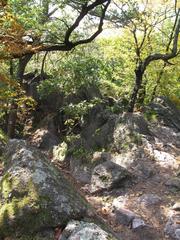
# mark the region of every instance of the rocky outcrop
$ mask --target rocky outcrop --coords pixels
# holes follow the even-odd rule
[[[41,152],[31,147],[23,140],[11,140],[6,148],[6,165],[5,170],[6,174],[2,178],[0,184],[0,236],[5,237],[15,233],[16,235],[27,234],[32,235],[39,231],[42,231],[47,229],[51,229],[58,225],[65,226],[70,219],[80,219],[87,215],[88,205],[86,201],[82,198],[80,194],[76,192],[74,188],[55,167],[51,165],[49,161],[41,154]]]

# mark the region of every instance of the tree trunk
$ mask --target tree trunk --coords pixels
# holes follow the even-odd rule
[[[133,112],[134,110],[135,105],[137,100],[138,94],[142,84],[143,75],[143,71],[141,70],[141,66],[139,67],[135,70],[135,74],[136,78],[135,81],[135,85],[131,96],[129,105],[128,112]]]
[[[23,77],[25,70],[26,67],[28,63],[31,59],[33,55],[32,54],[28,54],[30,55],[27,55],[23,57],[20,58],[19,61],[17,74],[17,78],[20,82],[21,85],[23,78]]]
[[[143,81],[139,90],[137,102],[139,106],[143,106],[146,95],[146,91],[147,79],[144,81]]]
[[[13,102],[10,107],[10,109],[8,119],[7,134],[9,138],[13,138],[15,134],[15,128],[17,117],[17,104],[14,102]]]
[[[18,105],[17,105],[14,100],[11,104],[9,112],[7,127],[7,134],[9,138],[13,138],[15,134],[15,130],[17,119],[17,113]],[[28,63],[33,55],[31,54],[29,55],[28,55],[19,59],[19,64],[17,74],[17,78],[21,85],[22,86],[23,77],[24,75],[25,69]],[[10,75],[13,76],[14,74],[13,70],[13,66],[11,62],[10,71]]]

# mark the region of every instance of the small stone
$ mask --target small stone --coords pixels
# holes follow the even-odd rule
[[[132,229],[136,229],[140,227],[146,226],[145,222],[141,219],[139,218],[135,218],[134,220],[133,218],[132,225]]]

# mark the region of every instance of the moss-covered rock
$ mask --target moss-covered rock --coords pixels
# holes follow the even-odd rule
[[[0,237],[12,236],[31,236],[46,229],[53,229],[58,225],[65,226],[68,221],[73,218],[75,219],[79,219],[86,215],[86,213],[88,206],[86,202],[74,189],[71,185],[57,169],[43,156],[41,152],[29,146],[25,141],[15,140],[11,140],[6,148],[6,163],[5,170],[6,174],[2,178],[0,182]]]

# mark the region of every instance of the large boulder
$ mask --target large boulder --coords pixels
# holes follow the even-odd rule
[[[11,140],[6,148],[6,163],[5,170],[6,174],[2,178],[0,182],[0,237],[5,237],[11,235],[11,234],[19,236],[24,234],[33,236],[36,232],[51,229],[58,225],[65,226],[70,219],[81,219],[87,214],[88,204],[74,188],[56,168],[52,165],[50,163],[39,150],[29,146],[24,140]]]
[[[96,224],[82,221],[77,221],[71,220],[73,221],[70,221],[64,230],[62,234],[60,239],[63,240],[103,240],[115,240],[115,238],[110,234],[105,231],[98,226]]]

